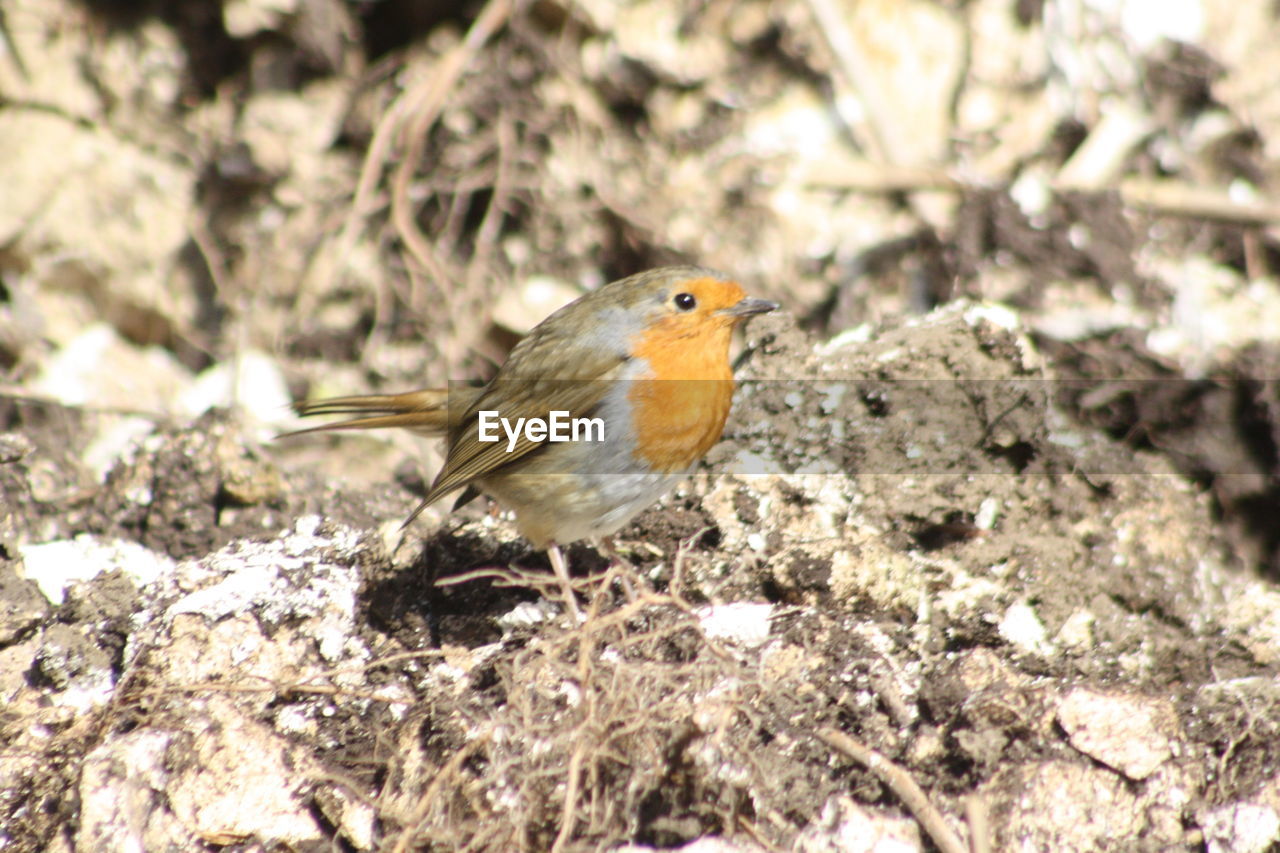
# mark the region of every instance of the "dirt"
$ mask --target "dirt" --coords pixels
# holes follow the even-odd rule
[[[1040,5],[897,3],[870,23],[839,4],[856,45],[937,39],[910,86],[902,151],[876,154],[875,105],[849,113],[850,81],[806,4],[720,3],[351,4],[17,4],[1,18],[0,117],[15,145],[0,236],[0,846],[8,850],[210,849],[491,850],[664,849],[721,838],[730,850],[930,849],[989,840],[994,849],[1268,849],[1280,840],[1280,333],[1279,240],[1272,214],[1248,205],[1274,191],[1280,114],[1251,75],[1272,49],[1243,37],[1280,26],[1262,10],[1138,52],[1119,20],[1074,21]],[[404,529],[440,459],[413,436],[288,436],[290,399],[484,380],[551,300],[671,260],[723,267],[784,310],[752,320],[736,349],[738,396],[723,438],[691,478],[609,541],[568,548],[586,620],[568,615],[547,561],[488,500],[432,507]],[[1099,174],[1076,158],[1123,109],[1138,111],[1141,129]],[[1154,203],[1140,192],[1154,180],[1177,183],[1178,201]],[[901,160],[934,133],[941,147],[918,163]],[[948,78],[949,34],[968,41]]]

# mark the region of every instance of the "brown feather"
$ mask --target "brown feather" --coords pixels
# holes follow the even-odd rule
[[[401,394],[338,397],[312,401],[299,401],[293,405],[298,415],[304,417],[316,416],[355,415],[359,416],[333,423],[284,433],[282,437],[329,431],[392,428],[404,428],[429,436],[438,436],[448,434],[450,413],[464,412],[480,389],[428,389]]]

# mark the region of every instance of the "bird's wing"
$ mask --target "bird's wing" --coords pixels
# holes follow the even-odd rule
[[[507,378],[500,372],[450,432],[450,444],[445,463],[421,504],[405,523],[411,522],[426,507],[444,495],[512,464],[543,448],[547,441],[530,441],[523,428],[510,451],[508,436],[500,426],[496,431],[497,441],[479,441],[479,412],[494,411],[514,427],[520,418],[539,418],[547,421],[552,410],[568,412],[568,418],[589,417],[600,403],[612,382],[617,381],[626,360],[613,355],[577,364],[573,373],[586,378],[560,379]]]

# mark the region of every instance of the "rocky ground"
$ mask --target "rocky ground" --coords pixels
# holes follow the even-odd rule
[[[1269,850],[1280,842],[1280,680],[1280,109],[1280,20],[1271,2],[709,2],[572,0],[457,3],[233,0],[174,4],[11,0],[0,16],[0,850],[870,850]],[[726,269],[785,310],[752,321],[739,348],[741,386],[726,435],[691,481],[618,534],[616,562],[585,542],[569,550],[587,620],[569,619],[546,565],[496,507],[437,505],[400,531],[439,462],[438,448],[404,434],[291,437],[290,400],[486,378],[521,334],[562,302],[603,281],[673,260]]]

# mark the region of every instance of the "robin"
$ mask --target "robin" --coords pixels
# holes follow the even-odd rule
[[[777,303],[747,297],[740,285],[719,272],[693,265],[653,269],[604,285],[555,311],[518,343],[491,381],[482,387],[429,389],[393,395],[351,396],[295,404],[299,416],[347,415],[356,417],[298,432],[399,427],[447,439],[446,460],[423,500],[405,524],[445,494],[466,489],[454,509],[481,491],[514,511],[519,532],[537,548],[546,550],[572,609],[576,609],[562,546],[580,539],[611,535],[680,482],[720,437],[731,406],[734,385],[729,353],[732,330],[748,317],[777,309]]]

